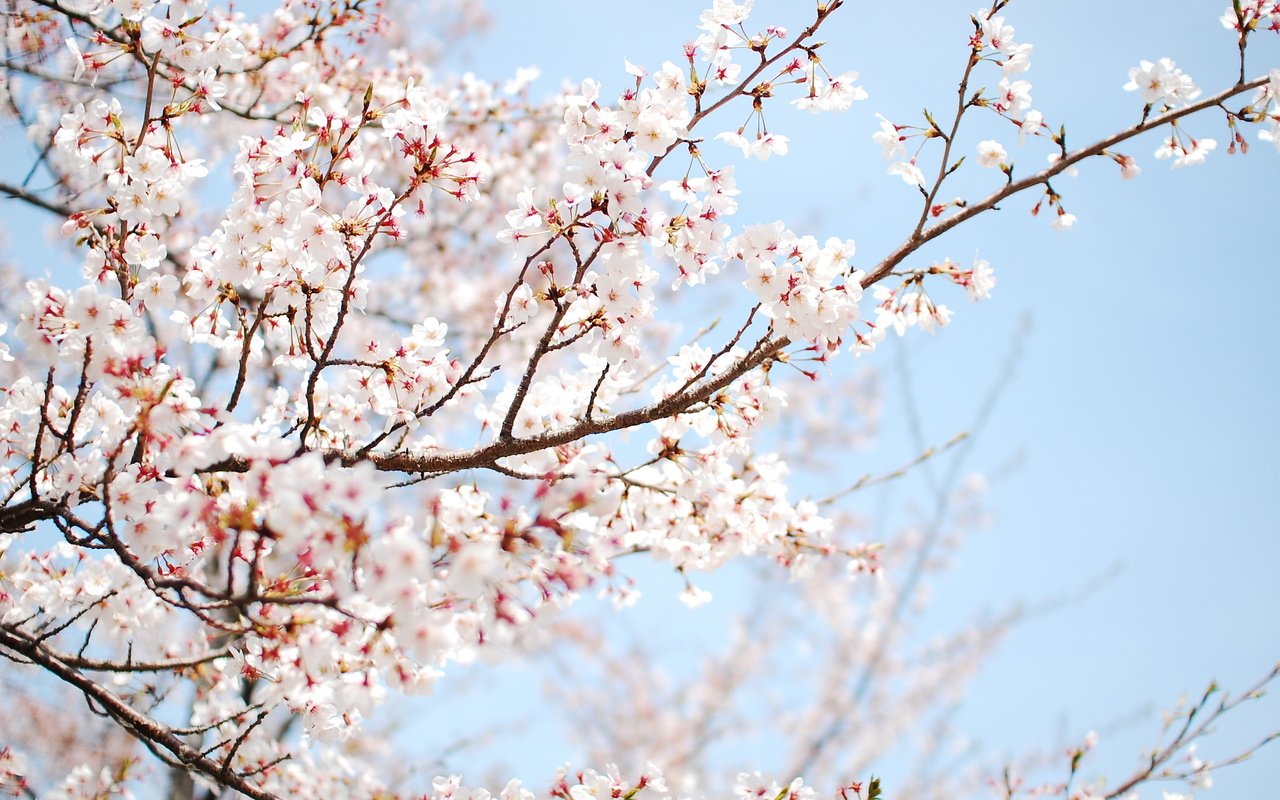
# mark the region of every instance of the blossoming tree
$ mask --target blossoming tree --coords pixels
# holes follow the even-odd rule
[[[1238,0],[1220,18],[1239,54],[1239,76],[1205,91],[1168,59],[1138,62],[1128,75],[1139,121],[1085,146],[1068,145],[1066,124],[1031,103],[1031,45],[1016,39],[1005,0],[976,11],[957,36],[967,49],[954,108],[912,120],[881,119],[873,140],[920,205],[897,249],[868,260],[846,239],[817,240],[780,223],[735,227],[735,159],[785,156],[790,141],[772,127],[782,105],[829,114],[868,98],[855,73],[825,61],[822,34],[832,17],[859,13],[843,0],[795,4],[789,21],[749,19],[752,3],[716,0],[671,59],[653,72],[627,62],[624,91],[611,96],[592,78],[539,102],[524,71],[505,81],[443,77],[406,17],[422,10],[357,0],[288,0],[257,18],[198,0],[11,0],[6,3],[3,103],[37,146],[25,179],[0,185],[7,197],[56,216],[78,268],[40,277],[38,268],[6,271],[0,395],[0,651],[20,680],[49,679],[24,693],[23,708],[55,707],[77,693],[105,723],[96,744],[65,737],[63,775],[35,774],[28,754],[51,729],[24,724],[0,750],[0,790],[33,797],[156,796],[526,798],[725,796],[698,758],[714,727],[643,715],[642,653],[608,666],[632,691],[599,703],[600,771],[562,769],[538,795],[514,779],[492,795],[444,775],[425,787],[399,787],[374,749],[354,746],[390,697],[425,692],[478,655],[583,644],[561,611],[588,592],[628,604],[637,588],[618,574],[618,559],[640,553],[686,577],[689,604],[706,600],[695,575],[753,556],[799,582],[843,635],[836,638],[821,703],[793,720],[796,776],[740,775],[738,797],[813,798],[813,774],[829,780],[823,796],[878,797],[880,784],[833,760],[833,742],[850,742],[849,717],[881,672],[907,668],[873,632],[898,622],[929,543],[887,548],[851,539],[837,499],[807,500],[770,425],[837,385],[831,362],[872,354],[886,336],[945,327],[953,312],[932,297],[950,283],[982,301],[995,284],[988,262],[920,261],[934,239],[1018,196],[1061,230],[1075,223],[1053,181],[1082,163],[1108,160],[1129,178],[1141,171],[1129,140],[1157,130],[1160,157],[1180,168],[1210,159],[1218,144],[1181,124],[1200,111],[1226,119],[1233,153],[1255,139],[1280,146],[1280,70],[1249,70],[1249,42],[1280,27],[1280,3]],[[1216,689],[1178,713],[1144,768],[1120,782],[1072,782],[1090,741],[1069,753],[1069,778],[1039,787],[1005,781],[1004,796],[1121,797],[1157,777],[1207,783],[1209,768],[1191,749],[1209,722],[1251,695],[1220,697]],[[883,708],[864,748],[917,718],[941,690],[937,680]],[[949,646],[919,672],[968,668],[999,626]],[[735,652],[699,686],[715,698],[758,666]],[[437,30],[473,25],[477,5],[431,6]],[[1024,170],[1009,156],[1016,139],[1044,146],[1048,166]],[[1009,135],[970,142],[967,123],[995,118]],[[990,177],[985,193],[951,198],[958,174]],[[927,798],[941,789],[922,780],[890,790]],[[865,659],[852,688],[838,666]],[[806,621],[769,618],[779,637]],[[718,321],[695,316],[712,297]]]

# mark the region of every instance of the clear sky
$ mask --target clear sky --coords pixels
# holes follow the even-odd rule
[[[991,753],[1011,753],[1108,726],[1139,711],[1147,715],[1109,736],[1099,762],[1113,778],[1130,768],[1158,725],[1158,712],[1215,677],[1226,687],[1245,688],[1280,657],[1280,344],[1271,303],[1280,285],[1275,242],[1280,153],[1257,141],[1248,157],[1227,156],[1223,118],[1205,114],[1185,129],[1220,141],[1206,166],[1175,170],[1154,158],[1154,134],[1127,147],[1145,169],[1137,180],[1123,181],[1110,161],[1085,165],[1079,177],[1054,181],[1079,224],[1066,234],[1027,214],[1035,198],[1021,198],[949,235],[927,255],[965,261],[978,253],[995,265],[999,282],[991,301],[975,307],[951,296],[956,322],[936,337],[912,333],[905,352],[928,442],[938,443],[967,428],[1026,315],[1032,326],[1013,380],[971,455],[972,468],[992,473],[993,527],[968,544],[951,576],[936,585],[928,624],[944,630],[1017,601],[1035,603],[1079,587],[1118,563],[1120,574],[1071,606],[1021,625],[974,682],[959,719]],[[969,5],[931,0],[909,3],[850,3],[824,31],[824,58],[833,71],[856,69],[871,97],[846,114],[774,122],[793,142],[790,156],[739,167],[744,202],[735,225],[782,218],[802,232],[856,238],[862,267],[891,250],[914,221],[918,199],[885,168],[871,139],[878,111],[898,123],[916,123],[921,106],[950,111],[966,51]],[[1178,1],[1156,5],[1089,0],[1075,3],[1014,2],[1006,13],[1020,40],[1036,45],[1030,79],[1036,106],[1078,146],[1138,120],[1142,102],[1120,89],[1139,60],[1170,56],[1208,92],[1234,82],[1234,38],[1216,20],[1229,3]],[[693,35],[701,3],[673,0],[636,3],[545,0],[538,3],[492,2],[495,30],[454,63],[495,79],[531,63],[544,71],[534,90],[593,75],[615,92],[625,79],[621,58],[655,69]],[[854,456],[850,475],[893,468],[916,454],[904,417],[896,356],[889,347],[871,357],[886,383],[886,421],[875,449]],[[1211,797],[1270,797],[1280,777],[1280,746],[1219,775]],[[1276,702],[1221,725],[1221,736],[1201,747],[1201,756],[1222,757],[1280,723]],[[801,27],[813,4],[760,1],[753,19]],[[1280,37],[1268,36],[1253,46],[1251,77],[1280,64]],[[547,743],[511,761],[532,777],[540,754],[564,751]],[[1040,168],[1044,148],[1018,149],[1000,132],[1018,164]],[[967,146],[999,130],[977,127]]]

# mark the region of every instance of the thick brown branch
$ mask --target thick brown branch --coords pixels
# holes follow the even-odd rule
[[[224,770],[223,765],[191,748],[167,726],[139,712],[106,688],[67,664],[58,653],[9,630],[0,629],[0,647],[24,658],[76,688],[133,736],[149,746],[158,748],[168,752],[189,771],[201,773],[226,786],[256,800],[276,800],[276,795],[264,791],[238,774]]]
[[[1148,119],[1134,126],[1102,139],[1088,146],[1067,154],[1046,169],[1010,183],[980,202],[971,204],[959,212],[911,237],[864,276],[860,284],[866,288],[885,278],[903,261],[925,244],[964,222],[995,207],[1005,199],[1028,189],[1042,184],[1085,159],[1099,155],[1115,145],[1198,112],[1214,107],[1242,93],[1259,88],[1269,80],[1264,76],[1245,83],[1240,83],[1200,101]]]
[[[64,218],[70,217],[73,212],[68,208],[45,199],[34,193],[24,188],[12,185],[6,182],[0,181],[0,193],[10,199],[18,199]]]
[[[9,533],[26,531],[39,522],[51,519],[57,514],[57,506],[41,499],[29,499],[13,505],[0,509],[0,533]]]
[[[530,437],[502,440],[470,449],[427,454],[391,453],[361,453],[357,451],[323,451],[327,459],[349,465],[367,460],[380,470],[427,474],[443,474],[489,466],[499,459],[526,454],[571,443],[587,437],[635,427],[677,415],[706,400],[744,375],[775,358],[791,341],[785,337],[766,340],[719,375],[649,405],[607,417],[581,420],[573,424]],[[249,470],[249,461],[238,457],[222,461],[205,468],[201,472],[240,472]]]

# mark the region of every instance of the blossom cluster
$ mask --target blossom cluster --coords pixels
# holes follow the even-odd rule
[[[1241,33],[1246,33],[1261,29],[1280,33],[1280,4],[1272,0],[1239,0],[1226,9],[1220,19],[1223,26]]]
[[[1139,66],[1130,70],[1128,83],[1123,87],[1126,91],[1139,91],[1144,102],[1149,105],[1162,104],[1166,107],[1173,107],[1187,104],[1199,97],[1201,92],[1189,76],[1176,67],[1170,58],[1161,58],[1156,62],[1140,61]]]
[[[855,253],[855,243],[832,238],[820,247],[813,237],[798,237],[779,223],[749,227],[729,242],[730,251],[743,263],[748,275],[745,285],[759,300],[762,313],[772,320],[776,331],[793,339],[810,341],[826,349],[837,349],[843,335],[858,319],[862,272],[851,267],[849,262]]]
[[[1269,72],[1269,80],[1259,91],[1253,105],[1265,115],[1269,127],[1258,132],[1259,139],[1271,143],[1280,151],[1280,68]]]

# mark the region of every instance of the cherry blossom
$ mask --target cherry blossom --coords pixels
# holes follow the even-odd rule
[[[877,115],[882,129],[873,135],[873,140],[882,147],[882,155],[887,161],[905,154],[905,148],[902,143],[905,138],[900,132],[900,128],[880,115]]]
[[[924,173],[917,165],[914,159],[895,163],[888,168],[888,174],[900,176],[903,181],[910,185],[914,185],[924,188],[926,181]]]
[[[978,144],[978,160],[980,165],[986,168],[996,167],[1004,164],[1007,157],[1007,153],[1004,148],[998,141],[992,140],[984,140]]]
[[[1195,85],[1192,79],[1175,66],[1173,61],[1166,57],[1154,62],[1143,60],[1128,73],[1130,78],[1123,88],[1127,91],[1139,91],[1145,103],[1150,104],[1160,103],[1169,106],[1185,105],[1200,96],[1201,92]]]
[[[1155,157],[1163,159],[1173,158],[1172,166],[1176,168],[1204,163],[1209,153],[1216,149],[1217,144],[1216,140],[1209,138],[1194,139],[1176,136],[1170,136],[1155,153]]]
[[[863,540],[853,504],[814,495],[793,473],[812,465],[810,446],[864,436],[830,404],[845,403],[873,429],[879,401],[871,378],[840,382],[851,356],[870,357],[887,334],[937,333],[962,312],[952,299],[989,300],[997,280],[987,259],[958,262],[923,252],[951,229],[1030,190],[1060,231],[1075,224],[1054,181],[1092,158],[1111,158],[1129,179],[1141,171],[1118,146],[1155,129],[1175,167],[1203,162],[1217,141],[1184,133],[1183,114],[1224,112],[1240,150],[1247,124],[1280,148],[1280,69],[1205,96],[1169,59],[1140,62],[1127,83],[1148,105],[1142,121],[1082,149],[1068,149],[1062,124],[1031,104],[1031,44],[1016,41],[1005,0],[960,21],[955,39],[965,54],[957,109],[895,124],[882,115],[872,138],[916,205],[900,247],[878,256],[848,237],[738,213],[763,187],[740,159],[765,160],[801,147],[793,111],[858,113],[871,94],[825,42],[832,16],[858,13],[842,0],[827,0],[762,21],[750,1],[713,0],[648,68],[629,62],[556,89],[532,66],[491,78],[447,69],[448,19],[464,33],[482,23],[482,4],[287,0],[266,9],[188,0],[18,1],[6,17],[5,113],[38,145],[31,185],[2,186],[8,196],[56,219],[56,246],[74,257],[72,269],[0,269],[0,450],[0,651],[18,672],[66,689],[138,745],[121,759],[77,748],[50,771],[20,743],[0,747],[0,792],[71,798],[179,795],[507,800],[724,796],[698,759],[737,677],[783,669],[808,642],[760,648],[745,629],[700,691],[643,708],[654,692],[646,652],[612,670],[644,676],[626,697],[597,698],[571,681],[564,706],[585,709],[619,746],[586,769],[561,768],[540,795],[513,778],[495,793],[449,773],[396,780],[373,744],[404,697],[449,689],[478,662],[585,647],[584,664],[606,649],[574,627],[593,597],[625,612],[643,590],[625,571],[637,559],[677,577],[686,607],[715,603],[702,574],[746,562],[805,596],[805,613],[771,608],[760,620],[795,638],[818,625],[834,669],[814,679],[815,704],[776,715],[803,754],[784,778],[743,771],[732,785],[735,797],[809,799],[862,792],[862,780],[834,774],[835,748],[872,753],[875,738],[906,738],[955,676],[967,676],[1008,626],[1004,621],[963,631],[917,658],[897,658],[898,575],[929,553],[916,530],[889,547]],[[869,704],[848,690],[845,665],[873,672],[895,660],[905,684]],[[1207,787],[1211,765],[1194,757],[1195,734],[1158,756],[1134,786],[1179,757],[1192,788]],[[1275,2],[1242,2],[1223,21],[1243,45],[1253,30],[1278,24]],[[948,489],[967,527],[981,524],[981,478]],[[998,138],[1014,130],[1045,168],[1023,174]],[[841,720],[864,704],[876,723],[850,731]],[[875,152],[860,134],[849,155]],[[686,705],[709,727],[686,725]]]

